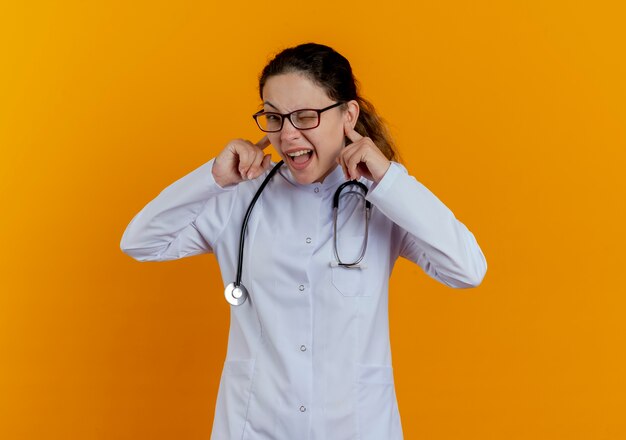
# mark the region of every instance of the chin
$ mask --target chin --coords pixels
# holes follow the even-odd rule
[[[302,185],[308,185],[313,183],[317,181],[321,178],[321,173],[313,169],[296,170],[291,167],[287,161],[286,161],[285,165],[289,168],[291,174],[296,181],[297,182]]]
[[[292,170],[292,174],[297,182],[300,184],[304,185],[308,185],[313,183],[319,180],[319,177],[315,178],[317,177],[308,174],[304,175],[300,174],[297,173]]]
[[[297,170],[292,168],[287,161],[286,164],[289,168],[294,179],[300,184],[305,185],[309,185],[318,182],[322,181],[338,164],[333,164],[329,169],[325,170],[318,166],[321,164],[314,163],[310,166],[302,170]]]

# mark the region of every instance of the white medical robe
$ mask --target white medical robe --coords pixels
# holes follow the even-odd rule
[[[388,323],[388,282],[396,258],[402,256],[418,264],[429,276],[452,288],[468,288],[480,285],[488,265],[474,236],[435,195],[408,173],[402,165],[394,162],[378,185],[362,177],[360,181],[370,188],[366,198],[373,203],[366,252],[359,269],[334,266],[332,201],[336,188],[346,180],[339,166],[320,183],[305,185],[297,183],[285,164],[268,184],[256,204],[248,223],[243,262],[243,283],[251,294],[244,304],[230,307],[230,325],[228,347],[219,388],[211,440],[398,440],[403,438],[394,385]],[[257,179],[222,188],[211,176],[214,158],[165,188],[132,219],[121,239],[121,250],[138,261],[167,261],[213,251],[218,261],[224,286],[236,279],[241,224],[252,197],[269,171]],[[365,231],[363,199],[353,194],[341,197],[338,220],[338,250],[341,261],[354,260],[361,251]]]

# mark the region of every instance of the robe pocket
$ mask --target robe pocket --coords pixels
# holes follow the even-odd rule
[[[254,372],[255,359],[243,359],[241,360],[229,360],[225,361],[219,388],[217,401],[213,435],[217,438],[241,438],[245,428]]]
[[[333,286],[343,295],[351,297],[358,296],[368,296],[370,295],[365,287],[365,281],[364,279],[368,269],[367,264],[367,253],[361,261],[359,267],[345,267],[337,265],[335,256],[333,252],[331,266],[331,278]],[[361,253],[364,239],[363,236],[354,236],[341,239],[338,248],[339,255],[342,261],[351,263],[357,260]]]
[[[357,403],[359,438],[363,440],[370,440],[390,439],[394,437],[396,419],[395,414],[395,395],[392,366],[388,365],[377,365],[357,364]]]

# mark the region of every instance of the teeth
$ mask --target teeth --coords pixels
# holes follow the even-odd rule
[[[295,157],[303,155],[308,153],[312,150],[301,150],[295,152],[289,153],[287,154],[291,157]]]

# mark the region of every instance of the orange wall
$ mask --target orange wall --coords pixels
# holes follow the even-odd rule
[[[0,255],[0,439],[208,439],[227,338],[228,312],[215,259],[206,255],[165,263],[138,263],[119,251],[120,236],[133,216],[164,187],[216,155],[231,137],[259,138],[250,116],[257,106],[256,78],[269,56],[284,47],[311,40],[331,45],[349,58],[367,96],[390,123],[409,171],[450,207],[475,235],[488,260],[488,273],[481,287],[460,292],[438,283],[408,262],[399,263],[392,279],[390,320],[397,392],[406,439],[626,439],[626,330],[624,285],[626,113],[624,2],[526,1],[371,2],[319,1],[301,4],[256,2],[244,7],[239,3],[148,1],[120,2],[8,2],[0,8],[0,227],[3,249]]]

